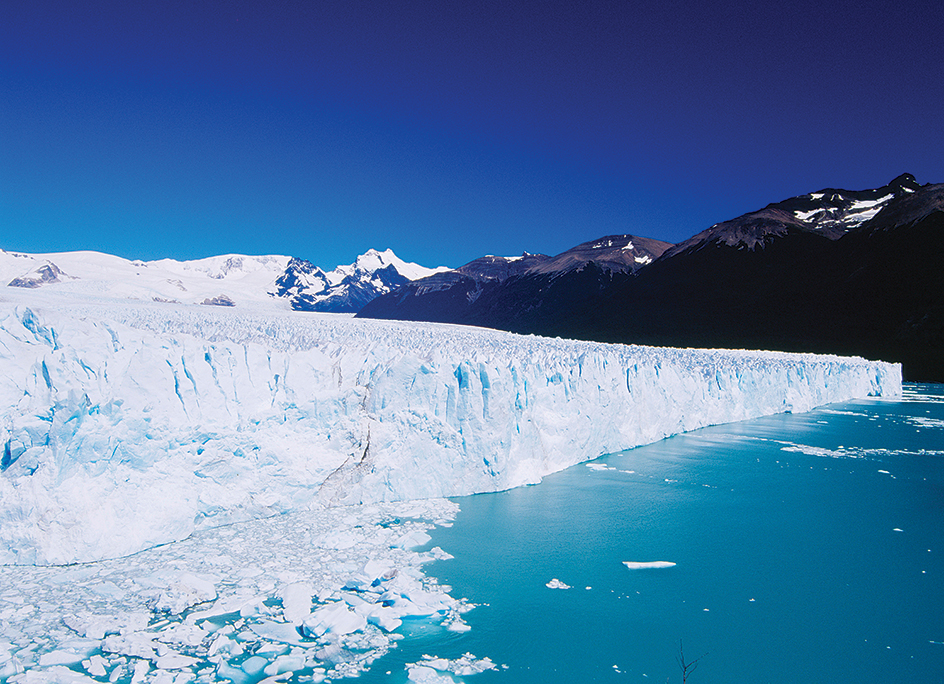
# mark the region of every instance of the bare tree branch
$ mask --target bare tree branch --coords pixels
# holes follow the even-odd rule
[[[682,673],[682,683],[686,684],[689,676],[696,670],[699,663],[707,654],[706,653],[691,661],[686,661],[684,654],[682,641],[680,639],[679,644],[679,653],[676,657],[676,660]]]

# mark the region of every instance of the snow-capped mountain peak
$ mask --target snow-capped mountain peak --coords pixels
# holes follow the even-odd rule
[[[382,252],[372,249],[358,257],[353,264],[340,266],[327,272],[305,259],[275,255],[255,256],[228,254],[187,261],[164,259],[153,261],[130,260],[112,255],[88,251],[41,254],[25,254],[0,251],[0,287],[38,288],[101,298],[218,305],[343,312],[354,312],[373,298],[411,280],[448,269],[432,269],[404,261],[388,249]]]
[[[285,281],[300,284],[287,292],[293,309],[300,310],[351,313],[356,312],[374,298],[413,280],[449,270],[447,267],[429,268],[400,259],[390,248],[383,251],[371,249],[357,257],[352,264],[339,266],[328,272],[313,272],[313,266],[308,262],[292,264],[286,270]],[[305,276],[312,283],[307,287],[300,286]]]
[[[392,266],[402,275],[410,281],[450,269],[445,267],[427,268],[415,263],[406,262],[396,256],[392,250],[388,248],[382,252],[372,249],[357,257],[353,265],[355,271],[370,273]]]

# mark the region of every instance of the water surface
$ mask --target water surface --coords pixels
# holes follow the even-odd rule
[[[907,386],[903,400],[869,399],[834,405],[806,414],[777,416],[708,428],[614,455],[550,476],[537,486],[455,500],[462,508],[454,526],[433,532],[433,541],[455,557],[429,567],[428,571],[479,606],[466,616],[471,632],[413,644],[408,648],[434,648],[446,658],[469,650],[508,668],[475,675],[476,682],[682,681],[676,660],[681,642],[688,660],[704,655],[688,682],[944,682],[944,535],[944,385]],[[623,561],[672,561],[675,568],[630,570]],[[572,588],[547,588],[553,578]]]

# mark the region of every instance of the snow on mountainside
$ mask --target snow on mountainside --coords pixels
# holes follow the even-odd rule
[[[557,274],[581,268],[592,261],[599,267],[613,271],[634,271],[654,261],[667,249],[671,247],[671,243],[627,234],[607,236],[578,245],[530,269],[529,273]]]
[[[0,293],[0,560],[4,563],[67,563],[122,555],[181,538],[198,529],[325,504],[389,501],[494,491],[528,483],[580,461],[707,425],[785,411],[798,411],[869,394],[894,395],[900,392],[900,366],[851,358],[759,352],[663,349],[527,337],[477,328],[355,319],[296,312],[106,300],[49,288],[1,288]]]
[[[809,232],[833,240],[859,228],[874,217],[893,199],[903,199],[923,189],[911,174],[902,174],[884,186],[874,189],[851,191],[831,188],[795,197],[769,205],[763,209],[714,225],[690,238],[667,249],[663,255],[664,259],[699,250],[709,245],[721,244],[753,251],[764,247],[774,239],[798,232]]]
[[[289,257],[225,255],[190,261],[161,260],[148,262],[132,261],[108,254],[86,251],[45,254],[22,254],[0,250],[0,282],[4,290],[20,287],[42,288],[86,296],[197,304],[223,296],[239,305],[274,303],[267,291],[289,262]]]
[[[0,250],[0,283],[9,287],[30,288],[48,287],[77,294],[124,299],[134,299],[173,303],[284,308],[346,312],[355,312],[366,302],[400,284],[435,273],[446,268],[431,269],[403,261],[389,249],[383,252],[370,250],[356,259],[355,263],[326,272],[307,261],[285,256],[224,255],[189,261],[162,260],[145,262],[89,251],[46,254],[21,254]]]
[[[373,299],[411,281],[449,270],[445,267],[427,268],[401,260],[388,248],[383,252],[370,250],[356,259],[353,265],[339,266],[333,271],[325,273],[308,262],[293,259],[278,283],[279,295],[289,294],[293,310],[344,313],[355,313]]]

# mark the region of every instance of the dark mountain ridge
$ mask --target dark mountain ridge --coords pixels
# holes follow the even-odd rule
[[[858,355],[903,363],[905,379],[944,382],[944,185],[920,185],[906,173],[882,188],[862,191],[826,190],[785,200],[712,227],[675,246],[666,246],[652,261],[621,269],[607,259],[592,259],[592,244],[613,241],[608,237],[567,250],[580,258],[551,257],[504,279],[476,283],[474,288],[451,286],[430,292],[421,279],[369,303],[358,316],[473,324],[519,332],[604,341],[685,347],[754,348]],[[640,247],[643,238],[620,236]]]

